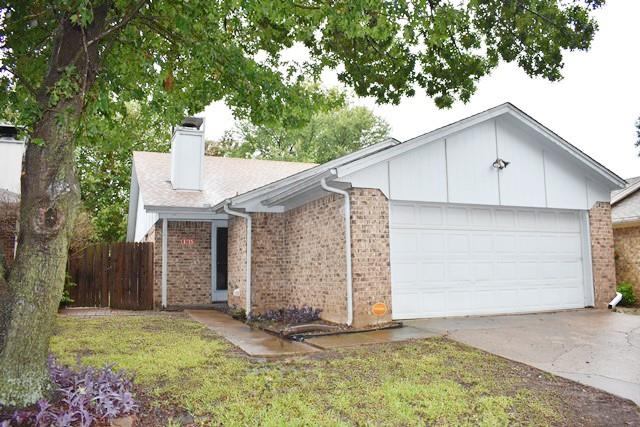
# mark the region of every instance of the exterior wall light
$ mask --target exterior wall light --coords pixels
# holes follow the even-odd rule
[[[492,166],[497,169],[500,170],[504,169],[511,163],[500,158],[498,158],[493,162]]]

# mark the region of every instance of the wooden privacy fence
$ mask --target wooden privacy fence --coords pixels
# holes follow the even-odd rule
[[[78,253],[69,256],[68,271],[72,282],[77,284],[69,289],[70,296],[74,301],[69,306],[82,307],[110,307],[116,309],[127,309],[138,310],[153,309],[153,243],[113,243],[90,246]]]

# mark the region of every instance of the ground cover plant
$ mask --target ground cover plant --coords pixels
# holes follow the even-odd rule
[[[617,421],[640,422],[636,407],[632,403],[456,343],[443,338],[324,352],[308,357],[268,361],[252,360],[212,332],[182,315],[165,313],[134,316],[116,316],[100,318],[59,317],[51,349],[62,362],[73,363],[78,356],[85,365],[98,366],[110,363],[135,374],[136,383],[145,398],[145,407],[139,414],[141,425],[180,425],[180,419],[192,419],[199,425],[460,425],[583,425],[606,424],[609,420],[602,417],[615,416]]]
[[[60,364],[51,356],[48,361],[48,368],[50,373],[52,385],[54,390],[49,399],[42,398],[34,406],[19,410],[7,411],[3,414],[0,409],[0,427],[23,426],[58,426],[62,427],[71,425],[87,427],[95,424],[106,423],[115,418],[136,413],[138,408],[132,393],[132,383],[124,371],[116,372],[112,366],[105,366],[99,369],[90,366],[80,367],[74,369]]]
[[[635,305],[637,301],[636,294],[635,296],[633,285],[628,282],[620,282],[617,287],[617,292],[622,293],[622,299],[620,304],[627,307]]]
[[[300,307],[301,308],[295,307],[282,308],[273,310],[268,310],[262,313],[252,316],[250,320],[255,321],[276,322],[286,324],[302,324],[316,321],[320,319],[320,314],[322,310],[306,306]]]

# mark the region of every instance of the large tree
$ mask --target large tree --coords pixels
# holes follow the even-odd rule
[[[353,107],[345,106],[334,110],[317,113],[302,127],[287,127],[268,125],[256,125],[246,120],[239,121],[233,131],[227,133],[219,143],[208,145],[208,151],[212,154],[236,157],[323,163],[380,141],[389,136],[389,125],[366,107],[358,106]]]
[[[31,404],[46,391],[47,375],[45,364],[54,317],[63,286],[68,243],[81,196],[74,165],[74,148],[81,136],[101,131],[94,126],[96,117],[112,117],[125,103],[136,99],[171,123],[186,113],[196,113],[213,101],[222,100],[257,124],[276,120],[293,125],[304,118],[305,107],[324,100],[303,81],[319,77],[324,68],[338,69],[338,78],[361,96],[372,96],[381,102],[396,102],[422,88],[441,107],[450,106],[456,99],[469,100],[477,81],[503,60],[516,62],[530,75],[556,80],[561,77],[563,49],[588,49],[597,27],[590,12],[603,4],[604,0],[470,0],[465,2],[450,0],[358,0],[343,2],[312,0],[283,1],[139,0],[0,0],[0,114],[24,125],[29,138],[23,169],[19,235],[16,258],[8,272],[0,274],[0,301],[3,305],[0,337],[0,405]],[[285,50],[297,44],[307,49],[306,55],[291,55]]]
[[[88,135],[84,134],[78,138],[76,152],[76,167],[80,185],[83,205],[90,217],[98,240],[111,242],[125,240],[132,160],[132,151],[169,151],[171,125],[163,121],[155,113],[139,103],[133,101],[125,104],[123,110],[111,117],[94,117],[92,121],[95,131]]]

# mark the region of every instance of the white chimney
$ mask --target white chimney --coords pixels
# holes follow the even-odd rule
[[[202,118],[192,117],[187,117],[183,121],[181,125],[175,127],[171,143],[171,181],[173,189],[178,190],[202,190],[202,180],[204,156],[204,122]]]

